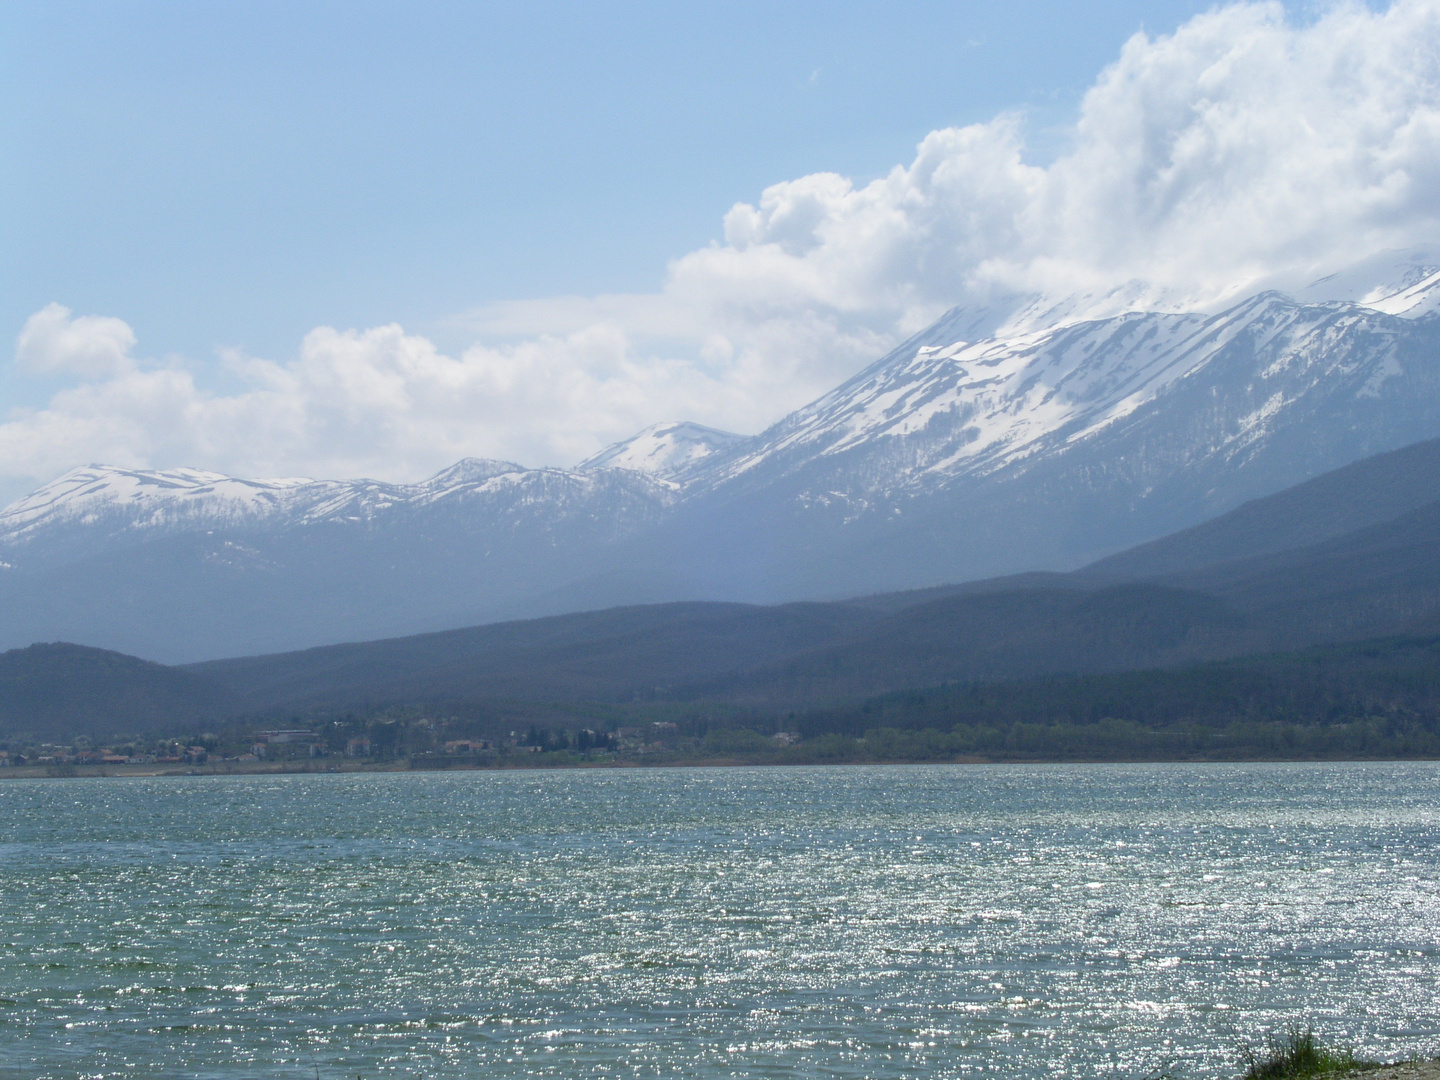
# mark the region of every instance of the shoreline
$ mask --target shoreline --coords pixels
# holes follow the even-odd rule
[[[134,778],[232,776],[337,775],[400,773],[435,774],[463,772],[510,772],[672,769],[746,768],[751,767],[798,768],[819,766],[930,765],[1102,765],[1354,764],[1440,761],[1437,757],[1318,757],[1064,758],[959,756],[952,758],[884,758],[825,761],[728,757],[643,760],[632,758],[586,761],[534,762],[522,759],[493,763],[415,763],[406,759],[377,762],[351,762],[324,766],[312,762],[221,762],[183,765],[135,763],[0,766],[0,781],[29,779]]]

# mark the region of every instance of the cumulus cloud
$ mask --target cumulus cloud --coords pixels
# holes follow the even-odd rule
[[[444,355],[431,341],[391,324],[361,332],[320,328],[307,335],[294,362],[282,363],[230,353],[221,360],[229,375],[245,386],[240,392],[214,393],[202,386],[191,370],[175,365],[141,365],[63,390],[40,409],[13,412],[0,426],[0,459],[13,496],[78,464],[97,461],[132,467],[187,464],[246,476],[307,475],[416,479],[470,454],[570,465],[595,449],[597,424],[627,435],[650,422],[656,400],[696,414],[718,407],[739,415],[747,405],[739,391],[688,362],[637,356],[622,332],[604,325],[500,347],[475,345],[456,357]]]
[[[1237,282],[1280,274],[1300,274],[1385,247],[1435,240],[1440,212],[1440,6],[1430,0],[1411,0],[1377,15],[1358,5],[1340,6],[1308,28],[1291,27],[1278,4],[1226,8],[1198,17],[1173,36],[1154,40],[1135,36],[1084,99],[1074,150],[1048,170],[1043,195],[1027,211],[1025,244],[1019,256],[998,256],[1011,273],[1045,284],[1091,275],[1145,279],[1206,296],[1223,293]]]
[[[136,343],[135,335],[127,323],[117,318],[94,316],[73,317],[70,309],[52,302],[28,318],[17,340],[16,363],[25,370],[37,373],[58,372],[89,377],[113,376],[133,368],[130,351]]]
[[[687,297],[718,288],[725,304],[805,306],[837,319],[888,316],[902,329],[959,302],[980,302],[1006,291],[1065,293],[1106,290],[1141,281],[1175,303],[1210,304],[1259,281],[1293,279],[1389,246],[1435,241],[1440,227],[1440,5],[1431,0],[1403,0],[1379,15],[1359,5],[1338,7],[1310,26],[1294,27],[1277,3],[1230,6],[1199,16],[1168,37],[1134,36],[1083,98],[1070,149],[1047,167],[1026,164],[1023,119],[1007,115],[989,123],[933,132],[921,143],[914,161],[861,188],[829,174],[807,177],[768,188],[757,205],[737,205],[725,221],[726,244],[690,254],[672,266],[671,290]]]
[[[865,185],[825,172],[777,184],[725,215],[722,241],[672,261],[663,290],[653,295],[549,298],[486,306],[456,319],[478,342],[454,357],[393,325],[362,331],[314,330],[289,362],[230,356],[223,361],[245,384],[239,393],[210,393],[201,370],[135,363],[131,329],[118,319],[79,317],[54,304],[31,316],[17,342],[16,363],[28,371],[66,372],[88,380],[0,424],[0,468],[14,484],[43,480],[80,461],[206,465],[243,474],[296,473],[414,478],[469,453],[564,465],[657,419],[680,418],[751,432],[822,392],[951,307],[1029,294],[1088,294],[1098,304],[1214,307],[1254,287],[1295,285],[1378,250],[1440,242],[1440,0],[1399,0],[1384,12],[1346,3],[1303,25],[1291,22],[1279,3],[1233,4],[1197,17],[1169,36],[1135,35],[1084,96],[1066,151],[1044,166],[1027,160],[1023,114],[929,134],[908,163]]]

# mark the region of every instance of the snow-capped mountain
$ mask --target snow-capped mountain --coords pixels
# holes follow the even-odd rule
[[[90,642],[168,660],[261,651],[451,627],[542,609],[555,582],[604,574],[607,554],[621,541],[657,526],[677,499],[677,485],[628,469],[524,469],[507,463],[468,459],[416,485],[394,485],[372,481],[244,480],[190,470],[144,471],[96,466],[75,470],[0,513],[0,645],[59,639]]]
[[[701,474],[714,454],[743,441],[745,437],[692,423],[671,421],[652,425],[629,439],[609,446],[576,466],[578,471],[606,468],[623,468],[667,479],[683,479]]]
[[[715,457],[706,470],[705,482],[716,486],[758,471],[791,470],[868,451],[892,459],[881,471],[860,470],[855,479],[870,490],[899,493],[962,475],[986,475],[1039,458],[1069,453],[1163,398],[1181,380],[1216,372],[1234,350],[1269,360],[1253,373],[1270,389],[1260,407],[1235,416],[1210,436],[1217,449],[1255,441],[1284,422],[1281,416],[1300,396],[1330,388],[1329,378],[1343,374],[1345,387],[1362,397],[1379,398],[1385,381],[1425,376],[1424,356],[1407,371],[1398,366],[1399,341],[1417,336],[1413,323],[1440,308],[1440,260],[1408,254],[1377,259],[1309,286],[1310,303],[1272,291],[1260,293],[1216,314],[1132,312],[1097,320],[1072,320],[1066,307],[1055,326],[1004,337],[932,343],[937,329],[965,322],[971,313],[958,311],[822,398],[786,417],[762,435]],[[1353,387],[1353,374],[1365,368],[1363,386]],[[1405,322],[1390,322],[1377,315],[1399,316]],[[1428,325],[1417,334],[1428,341]]]
[[[781,600],[920,586],[1027,569],[1065,568],[1186,526],[1356,459],[1440,434],[1440,257],[1411,251],[1372,258],[1289,292],[1261,291],[1216,310],[1124,310],[1127,303],[1161,295],[1140,286],[1084,297],[1005,296],[982,308],[957,309],[833,391],[751,438],[680,422],[656,425],[566,471],[469,458],[419,484],[315,480],[243,480],[192,470],[77,469],[0,513],[0,647],[62,637],[165,659],[189,659],[399,633],[607,604],[690,598]]]
[[[502,512],[500,504],[545,505],[554,512],[562,505],[627,497],[661,510],[676,497],[676,486],[635,471],[527,469],[509,462],[468,458],[415,485],[389,484],[371,480],[326,481],[298,478],[246,480],[194,469],[138,470],[96,465],[75,469],[0,512],[0,548],[14,561],[33,551],[42,558],[146,540],[158,535],[221,530],[260,532],[328,524],[383,526],[391,519],[485,503],[477,522]]]
[[[75,469],[0,511],[0,544],[8,550],[35,543],[85,540],[86,544],[111,542],[126,531],[204,528],[251,525],[270,520],[312,503],[321,493],[342,490],[345,484],[304,479],[244,480],[195,469],[136,470],[94,465]]]
[[[1391,314],[1400,314],[1415,318],[1434,310],[1433,301],[1437,294],[1436,274],[1440,272],[1440,251],[1419,250],[1391,251],[1371,256],[1297,288],[1280,289],[1301,303],[1352,302]],[[1421,305],[1427,296],[1431,298],[1430,303]]]

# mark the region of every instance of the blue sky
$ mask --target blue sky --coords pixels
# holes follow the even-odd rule
[[[82,3],[0,4],[0,320],[16,345],[0,362],[0,504],[87,462],[154,468],[193,466],[244,476],[299,475],[417,480],[469,455],[564,467],[652,423],[680,418],[751,434],[821,394],[951,307],[1019,297],[1099,297],[1101,303],[1214,311],[1246,290],[1305,281],[1374,252],[1440,241],[1440,0],[1316,4],[1120,0],[1105,4],[626,4]]]
[[[369,326],[392,321],[445,338],[445,317],[493,299],[651,290],[661,285],[667,260],[717,239],[724,211],[773,183],[822,170],[866,180],[907,159],[927,132],[1023,107],[1032,113],[1031,154],[1045,157],[1084,90],[1133,31],[1168,32],[1205,5],[1188,0],[974,3],[479,4],[475,3],[83,3],[49,0],[0,6],[4,264],[0,319],[11,335],[46,302],[125,317],[150,351],[207,357],[218,344],[284,357],[314,325]]]

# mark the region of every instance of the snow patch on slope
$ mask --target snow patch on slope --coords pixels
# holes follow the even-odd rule
[[[19,541],[36,528],[62,518],[79,525],[92,524],[117,513],[149,526],[162,526],[198,516],[230,524],[257,521],[286,512],[321,488],[338,486],[333,482],[319,482],[306,478],[243,480],[195,469],[133,470],[94,464],[73,470],[0,511],[0,540]]]
[[[99,465],[76,469],[0,511],[0,546],[13,549],[49,536],[88,534],[98,542],[121,534],[183,532],[258,527],[310,526],[325,522],[360,523],[397,511],[422,509],[445,501],[478,500],[485,504],[480,516],[535,511],[564,514],[567,505],[612,494],[627,504],[636,496],[662,508],[674,499],[678,486],[659,478],[603,468],[583,473],[556,469],[527,469],[509,462],[466,459],[420,483],[406,486],[369,480],[323,481],[300,478],[246,480],[194,469],[135,470]]]
[[[662,478],[677,478],[694,470],[714,454],[741,442],[746,437],[685,421],[656,423],[627,440],[609,446],[576,466],[577,472],[606,468],[628,469]]]
[[[1434,300],[1440,275],[1440,251],[1420,248],[1382,252],[1358,261],[1302,287],[1288,290],[1296,300],[1305,304],[1347,302],[1358,304],[1391,314],[1414,318],[1434,310]]]
[[[831,457],[881,439],[918,438],[931,444],[915,458],[910,475],[892,478],[899,487],[928,475],[969,471],[986,472],[1033,452],[1047,436],[1069,431],[1069,441],[1077,440],[1127,415],[1204,362],[1271,309],[1289,302],[1271,293],[1218,316],[1137,313],[1008,338],[919,348],[910,360],[879,364],[776,426],[753,453],[726,464],[726,479],[748,472],[777,456]]]

